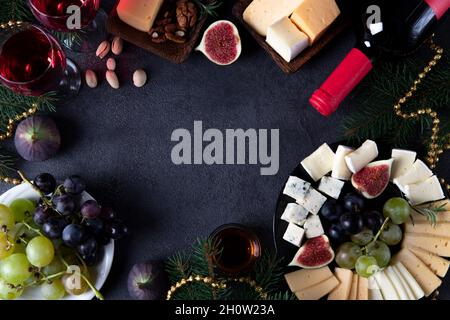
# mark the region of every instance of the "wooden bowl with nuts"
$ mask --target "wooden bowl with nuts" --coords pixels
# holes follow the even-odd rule
[[[108,32],[169,61],[179,64],[187,60],[193,50],[201,35],[201,31],[205,23],[207,18],[206,14],[201,15],[201,10],[197,5],[197,1],[191,0],[165,0],[157,16],[152,28],[149,32],[144,32],[137,30],[123,22],[119,17],[115,6],[110,14],[107,23]],[[211,0],[202,0],[206,3]]]

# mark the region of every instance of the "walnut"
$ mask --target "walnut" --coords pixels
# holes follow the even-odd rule
[[[192,27],[191,28],[196,24],[197,20],[198,11],[197,8],[194,3],[186,0],[179,0],[176,4],[176,16],[178,24],[180,28],[185,30],[189,27]]]

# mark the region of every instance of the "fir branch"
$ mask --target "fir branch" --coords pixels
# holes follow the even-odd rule
[[[445,203],[438,207],[434,207],[431,205],[427,207],[420,207],[416,206],[412,208],[423,216],[425,216],[432,226],[435,227],[437,223],[437,215],[442,212],[446,212]]]
[[[16,162],[17,160],[15,156],[7,152],[2,148],[0,148],[0,176],[5,177],[9,176],[16,173],[17,171]]]
[[[267,300],[279,300],[277,301],[286,300],[296,300],[295,296],[289,291],[284,291],[286,292],[278,292],[274,294],[268,296]]]
[[[222,1],[216,0],[212,1],[204,0],[193,0],[200,9],[200,16],[208,15],[217,18],[218,16],[218,10],[222,5]]]
[[[0,22],[7,22],[11,20],[19,21],[31,21],[33,18],[32,14],[27,4],[27,0],[0,0]]]

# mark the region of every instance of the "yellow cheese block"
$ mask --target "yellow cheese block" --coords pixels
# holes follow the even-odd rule
[[[359,276],[358,283],[357,296],[357,300],[368,300],[369,296],[368,287],[368,279],[363,277]]]
[[[450,222],[450,202],[447,198],[446,200],[443,200],[435,202],[431,204],[432,205],[428,204],[421,206],[426,208],[432,206],[430,207],[439,208],[443,205],[443,207],[445,211],[437,213],[437,223],[448,222]],[[413,209],[412,215],[411,215],[414,222],[414,224],[418,224],[425,223],[429,224],[429,222],[426,217],[426,216],[420,214],[414,210]]]
[[[351,289],[348,300],[357,300],[358,288],[359,277],[356,273],[352,275],[354,276],[353,277],[352,282]]]
[[[449,261],[430,252],[420,248],[412,246],[408,246],[408,249],[415,255],[428,267],[437,275],[443,278],[447,273],[450,265],[450,261]]]
[[[406,233],[403,240],[402,245],[405,246],[413,246],[418,247],[440,256],[445,257],[450,257],[450,238],[440,237],[430,236],[432,235],[420,234]]]
[[[308,288],[295,292],[296,297],[300,300],[317,300],[323,297],[329,293],[339,285],[339,283],[338,279],[334,276],[332,276],[332,277],[320,283],[314,285]]]
[[[274,22],[278,21],[284,17],[290,16],[295,9],[304,1],[302,0],[253,0],[251,4],[247,7],[243,14],[243,18],[246,23],[253,28],[256,32],[262,36],[267,36],[267,30]]]
[[[285,278],[287,283],[289,287],[292,292],[300,291],[307,288],[324,281],[334,276],[328,266],[326,266],[318,269],[302,269],[291,273],[285,274]]]
[[[340,268],[335,268],[334,273],[336,277],[339,281],[340,283],[328,296],[328,300],[348,300],[350,294],[351,286],[352,286],[353,274],[352,270]]]
[[[140,31],[147,32],[151,29],[160,9],[162,4],[164,0],[120,0],[120,1],[117,7],[117,13],[119,17],[122,21]]]
[[[425,234],[433,236],[450,237],[450,222],[444,222],[438,223],[434,226],[433,226],[429,223],[413,223],[409,222],[405,224],[405,232],[408,233]]]
[[[410,251],[406,248],[404,248],[393,258],[391,263],[394,264],[397,262],[401,262],[411,274],[415,279],[423,290],[426,296],[428,296],[433,292],[441,285],[442,281],[418,258]]]
[[[340,12],[339,8],[334,0],[304,0],[295,10],[290,18],[301,30],[307,34],[310,39],[310,43],[315,42],[335,20],[339,16]]]

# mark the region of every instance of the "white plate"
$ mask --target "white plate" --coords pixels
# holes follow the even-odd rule
[[[106,280],[112,265],[114,253],[114,241],[111,240],[109,244],[103,247],[102,254],[99,258],[99,263],[95,266],[90,268],[90,274],[96,276],[94,286],[100,291]],[[8,206],[13,200],[20,198],[30,199],[37,202],[39,199],[38,193],[28,184],[24,183],[24,184],[19,185],[12,188],[0,196],[0,203]],[[26,300],[41,300],[42,298],[38,288],[27,288],[19,299]],[[81,295],[77,296],[66,295],[62,300],[90,300],[95,296],[94,291],[90,290]],[[82,195],[82,202],[92,199],[94,198],[85,191]]]

